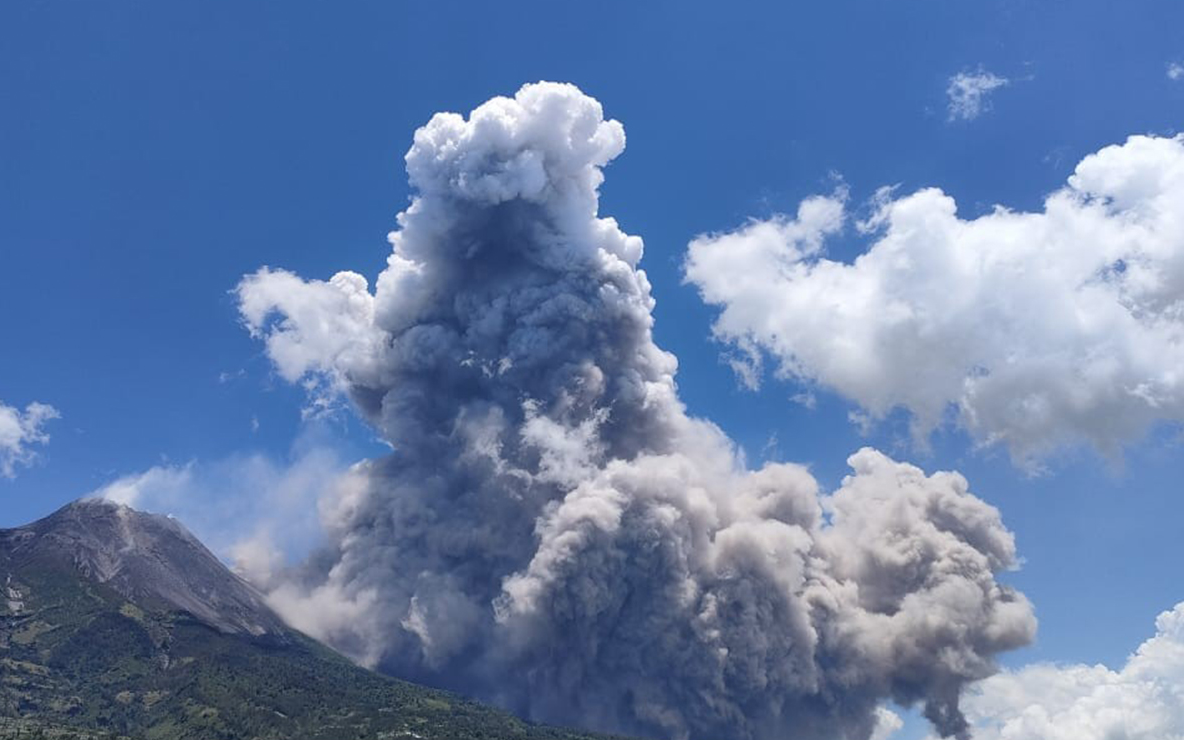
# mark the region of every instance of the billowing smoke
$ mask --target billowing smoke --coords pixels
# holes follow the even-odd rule
[[[995,509],[973,496],[957,473],[926,474],[867,448],[849,458],[853,473],[829,496],[802,466],[775,463],[753,471],[718,427],[687,415],[675,388],[676,359],[653,344],[650,284],[639,268],[643,242],[597,214],[601,169],[625,148],[622,126],[603,117],[600,104],[570,85],[540,83],[483,104],[467,117],[440,113],[418,132],[405,161],[416,196],[390,237],[394,250],[372,294],[363,276],[341,272],[325,283],[266,268],[244,279],[238,290],[245,324],[263,340],[281,376],[316,387],[317,394],[344,392],[394,449],[389,456],[357,465],[322,508],[330,545],[270,595],[273,604],[297,625],[361,660],[390,673],[466,692],[541,720],[672,738],[869,738],[884,717],[882,702],[920,703],[942,735],[967,736],[957,699],[965,685],[994,672],[994,654],[1029,642],[1035,626],[1029,603],[995,578],[1015,563],[1014,542]]]

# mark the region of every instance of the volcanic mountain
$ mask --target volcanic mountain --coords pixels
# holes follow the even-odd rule
[[[449,694],[381,676],[356,665],[284,624],[252,586],[232,573],[177,521],[101,500],[83,500],[69,505],[40,521],[0,532],[0,738],[18,737],[236,740],[250,738],[269,739],[469,738],[533,740],[575,740],[592,736],[528,724],[505,713]]]

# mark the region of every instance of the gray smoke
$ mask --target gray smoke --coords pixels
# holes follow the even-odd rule
[[[1014,542],[995,509],[968,493],[965,480],[955,473],[926,474],[867,448],[849,458],[853,472],[837,492],[824,496],[805,467],[779,463],[748,471],[738,450],[715,425],[687,416],[675,388],[676,359],[653,344],[651,286],[639,268],[643,243],[597,213],[601,169],[625,148],[622,125],[603,118],[600,104],[571,85],[540,83],[483,104],[469,115],[439,114],[417,132],[405,162],[417,194],[389,238],[394,249],[373,293],[362,276],[343,272],[324,283],[265,268],[245,278],[238,289],[245,324],[264,341],[279,373],[323,399],[342,391],[391,445],[391,455],[356,466],[322,505],[331,545],[270,594],[272,603],[298,626],[383,671],[492,700],[534,719],[671,738],[870,738],[884,700],[922,705],[942,735],[968,736],[957,702],[964,685],[995,672],[994,654],[1029,642],[1036,626],[1027,600],[994,578],[1015,563]]]

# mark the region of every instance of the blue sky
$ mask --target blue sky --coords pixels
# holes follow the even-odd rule
[[[693,237],[795,209],[802,197],[832,191],[839,176],[857,206],[883,185],[899,184],[902,193],[936,185],[957,199],[963,218],[984,214],[995,204],[1035,211],[1085,155],[1137,133],[1174,135],[1184,119],[1184,81],[1168,75],[1169,64],[1184,60],[1184,6],[1173,2],[880,1],[817,3],[410,3],[390,1],[337,4],[9,2],[0,7],[0,399],[14,408],[41,401],[59,410],[35,459],[0,481],[0,526],[22,524],[114,479],[163,463],[213,462],[256,453],[282,464],[310,435],[351,461],[383,450],[366,426],[346,413],[308,428],[301,390],[279,380],[261,347],[240,325],[233,290],[242,276],[265,264],[324,279],[342,268],[376,276],[390,251],[384,239],[410,195],[401,160],[415,130],[437,110],[462,111],[537,79],[573,81],[627,127],[628,149],[608,169],[600,208],[647,244],[643,265],[654,285],[657,344],[679,356],[679,391],[693,414],[713,419],[758,462],[766,457],[808,463],[825,486],[837,486],[852,451],[868,443],[929,469],[958,469],[1016,533],[1024,568],[1007,577],[1035,602],[1041,626],[1036,645],[1004,658],[1012,666],[1038,660],[1120,663],[1151,632],[1154,616],[1184,598],[1176,576],[1184,553],[1179,479],[1184,472],[1177,425],[1161,424],[1114,463],[1085,448],[1061,449],[1036,477],[1012,464],[1005,450],[976,448],[965,433],[943,427],[925,450],[910,442],[903,419],[894,416],[864,434],[847,420],[853,403],[818,388],[813,409],[788,401],[802,386],[770,377],[756,391],[742,388],[710,334],[716,314],[683,279],[683,258]],[[1008,79],[970,121],[948,116],[947,86],[954,75],[981,71]],[[848,229],[829,246],[833,258],[851,258],[866,244]]]

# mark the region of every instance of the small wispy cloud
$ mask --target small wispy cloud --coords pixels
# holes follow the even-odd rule
[[[219,384],[225,384],[244,378],[246,374],[245,369],[239,369],[232,372],[224,371],[219,373],[218,380]]]
[[[261,454],[244,454],[211,461],[193,461],[183,464],[166,463],[114,479],[88,495],[150,512],[176,516],[210,548],[261,588],[287,563],[297,561],[321,540],[322,498],[336,494],[349,468],[336,450],[319,442],[320,430],[306,430],[287,458],[276,458]]]
[[[1184,62],[1176,61],[1168,63],[1166,71],[1167,76],[1170,80],[1177,81],[1184,80]]]
[[[980,67],[976,72],[962,72],[950,78],[947,88],[948,106],[948,120],[973,120],[989,109],[989,95],[994,91],[1009,84],[1009,79],[993,74]]]

